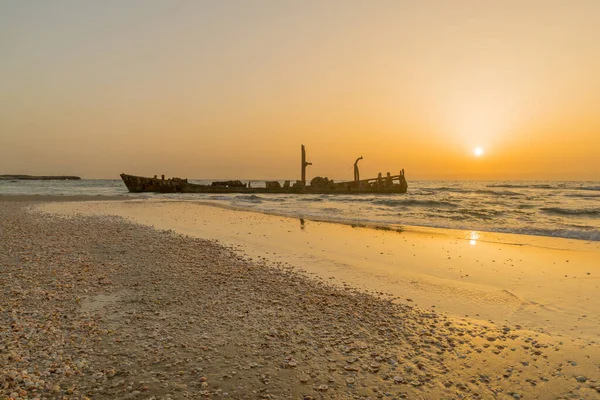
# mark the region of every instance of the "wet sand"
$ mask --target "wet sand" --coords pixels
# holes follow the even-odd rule
[[[496,293],[505,281],[514,285],[504,289],[524,302],[541,295],[520,275],[535,276],[530,270],[523,273],[534,254],[548,254],[548,284],[557,280],[562,255],[568,255],[572,274],[597,255],[597,245],[573,242],[567,248],[506,244],[494,238],[470,242],[447,232],[391,232],[296,220],[184,203],[134,202],[39,203],[40,199],[6,202],[0,199],[0,288],[0,396],[18,398],[243,398],[299,399],[406,398],[417,399],[462,398],[598,398],[600,348],[588,337],[595,334],[591,326],[555,333],[530,315],[525,321],[550,333],[545,334],[512,325],[513,315],[502,315],[500,309],[511,303],[500,296],[503,307],[493,307],[482,293]],[[506,278],[494,264],[510,262],[505,258],[483,259],[495,247],[498,252],[528,249]],[[496,323],[487,322],[453,302],[467,302],[476,300]],[[577,275],[579,294],[584,296],[594,281]],[[488,268],[470,266],[469,250]],[[449,264],[429,265],[429,260],[442,260],[441,252]],[[127,219],[111,217],[105,214],[125,215]],[[566,296],[558,285],[556,295]]]
[[[577,338],[600,341],[600,295],[600,243],[558,238],[408,227],[400,232],[297,219],[221,208],[191,202],[139,200],[140,201],[57,204],[45,204],[41,210],[66,215],[119,215],[131,221],[202,238],[216,239],[257,260],[265,260],[305,271],[331,283],[344,284],[371,292],[388,294],[400,302],[411,302],[423,308],[429,308],[459,316],[469,317]]]

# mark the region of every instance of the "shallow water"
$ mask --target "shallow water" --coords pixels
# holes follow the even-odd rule
[[[129,194],[121,180],[83,180],[79,181],[0,181],[0,194],[81,195],[120,195],[135,198],[160,198],[192,200],[228,207],[291,216],[355,224],[366,224],[392,226],[405,225],[550,236],[600,241],[600,182],[535,182],[513,181],[410,181],[407,194],[377,195],[306,195],[272,194],[247,195],[243,194]],[[207,183],[211,181],[189,181],[197,183]],[[253,181],[253,186],[258,187],[259,183]]]

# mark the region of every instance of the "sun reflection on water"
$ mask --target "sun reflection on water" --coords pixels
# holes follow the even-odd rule
[[[480,238],[480,234],[479,233],[475,231],[471,231],[468,235],[468,237],[470,245],[474,246],[477,244],[477,240]]]

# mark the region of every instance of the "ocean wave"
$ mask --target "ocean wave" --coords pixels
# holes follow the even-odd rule
[[[571,228],[580,229],[591,231],[596,229],[595,227],[587,225],[573,224],[569,224],[565,226],[567,226]]]
[[[371,196],[366,197],[362,196],[347,196],[343,197],[338,197],[339,200],[344,202],[353,203],[368,203],[372,202],[377,199],[377,197]]]
[[[207,200],[231,200],[231,197],[222,195],[211,195],[207,197]],[[198,197],[196,196],[185,196],[188,197]]]
[[[305,202],[321,202],[325,199],[324,198],[318,197],[301,197],[303,198],[299,198],[298,201]]]
[[[538,189],[561,190],[565,189],[572,190],[581,190],[596,191],[600,191],[600,186],[581,186],[577,187],[572,184],[569,185],[565,183],[549,184],[525,184],[504,183],[500,184],[489,184],[485,187],[492,188],[504,188],[527,189]]]
[[[566,184],[559,184],[555,185],[547,184],[490,184],[485,187],[494,188],[510,188],[533,189],[562,189],[566,188]]]
[[[578,216],[600,216],[600,209],[570,209],[558,207],[541,207],[540,210],[551,214],[559,215]]]
[[[413,206],[420,207],[433,207],[454,208],[458,206],[450,202],[445,201],[427,200],[419,200],[415,199],[403,200],[381,199],[379,200],[373,200],[372,203],[376,205],[382,205],[390,207],[409,207]]]
[[[287,199],[278,197],[265,197],[267,198],[262,198],[263,201],[279,203],[283,203],[288,201]]]
[[[437,188],[426,189],[429,190],[443,192],[459,193],[464,194],[476,194],[498,196],[522,196],[524,194],[513,191],[502,191],[479,189],[460,188],[446,187],[439,187]]]
[[[600,198],[600,194],[590,193],[567,193],[563,195],[566,197],[585,198],[593,199],[591,198]]]
[[[441,187],[425,188],[421,188],[424,190],[430,191],[435,193],[436,192],[450,192],[463,193],[471,191],[468,189],[464,189],[452,187],[442,186]]]
[[[279,197],[263,196],[258,196],[253,194],[251,195],[243,195],[235,196],[234,199],[244,202],[256,203],[257,204],[264,202],[277,203],[283,203],[288,201],[288,199]]]
[[[258,203],[263,203],[261,202],[265,199],[261,197],[253,194],[251,195],[245,195],[235,196],[234,199],[237,200],[245,202]]]
[[[481,219],[490,220],[494,218],[503,214],[503,211],[499,210],[487,209],[479,209],[463,208],[456,211],[457,213],[471,217],[477,219]]]
[[[415,190],[411,190],[411,195],[416,196],[428,196],[435,195],[436,193],[432,191],[421,189],[413,189]]]
[[[476,204],[480,206],[484,205],[488,205],[497,207],[498,206],[507,207],[505,206],[510,206],[511,203],[506,201],[506,199],[499,197],[498,197],[488,200],[478,200]]]
[[[565,238],[592,241],[600,241],[600,231],[596,229],[567,229],[531,228],[518,228],[514,229],[498,229],[494,231],[499,232],[521,234],[537,236],[544,236]]]
[[[472,193],[489,195],[500,196],[523,196],[523,194],[521,193],[516,192],[512,191],[503,191],[483,190],[476,190]]]
[[[533,209],[537,207],[536,205],[532,204],[520,204],[515,208],[520,209]]]
[[[445,220],[460,221],[464,221],[466,220],[464,215],[443,215],[443,216],[438,213],[423,213],[424,220],[430,220],[431,222],[425,222],[421,224],[424,226],[428,226],[440,228],[454,228],[454,226],[449,226],[444,224],[432,222],[432,221],[439,221],[440,217],[444,218]],[[401,215],[403,214],[398,214]]]
[[[450,220],[467,222],[486,221],[486,224],[492,220],[498,221],[499,216],[503,215],[503,212],[499,210],[487,209],[482,209],[460,208],[461,209],[439,210],[438,212],[434,213],[429,212],[424,214],[427,218],[431,218],[433,221],[429,221],[430,223],[437,220]],[[448,226],[441,224],[443,225],[432,225],[443,228],[453,228],[452,226]],[[402,216],[404,214],[398,214]]]

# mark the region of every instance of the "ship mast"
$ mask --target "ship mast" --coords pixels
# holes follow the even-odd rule
[[[306,162],[306,155],[305,146],[301,144],[301,177],[302,185],[306,187],[306,168],[308,165],[312,165],[312,163]]]

